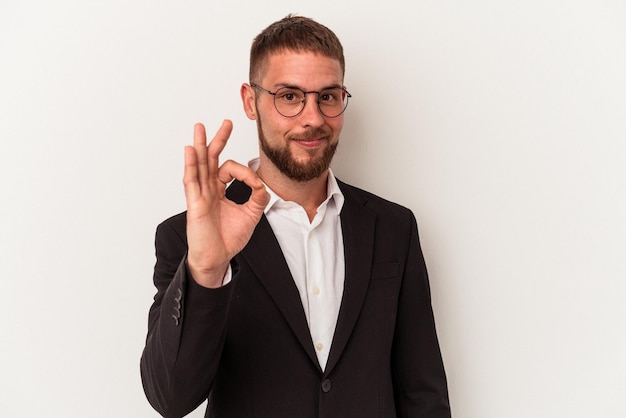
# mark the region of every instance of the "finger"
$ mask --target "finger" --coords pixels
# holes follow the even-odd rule
[[[192,201],[197,199],[201,193],[198,178],[198,171],[197,156],[196,152],[192,146],[186,146],[184,152],[184,175],[183,179],[185,194],[188,201]]]
[[[225,147],[232,131],[233,126],[230,120],[225,119],[208,146],[208,157],[209,175],[217,177],[219,165],[219,156]]]
[[[207,184],[209,176],[207,155],[206,134],[204,124],[198,123],[194,125],[194,143],[193,148],[195,152],[196,169],[195,173],[200,186]]]
[[[261,211],[265,209],[270,200],[270,196],[266,189],[263,183],[258,187],[252,188],[252,193],[249,200],[245,205],[254,205],[254,209]]]
[[[220,167],[218,176],[220,181],[225,184],[235,179],[245,183],[247,185],[252,188],[252,194],[248,202],[252,202],[257,208],[263,209],[269,201],[269,196],[262,181],[254,171],[248,167],[235,162],[231,160],[227,161]]]
[[[263,182],[253,170],[246,166],[229,159],[221,165],[218,172],[218,178],[222,183],[226,184],[235,179],[243,182],[254,189],[262,186]]]

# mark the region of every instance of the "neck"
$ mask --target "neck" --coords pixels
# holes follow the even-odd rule
[[[296,181],[286,176],[271,164],[264,164],[262,159],[257,174],[268,187],[284,200],[295,202],[304,208],[310,220],[314,218],[317,212],[317,208],[327,198],[328,170],[318,177],[304,182]]]

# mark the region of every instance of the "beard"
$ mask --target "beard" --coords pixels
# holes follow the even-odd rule
[[[323,150],[321,155],[305,163],[301,163],[293,157],[288,143],[282,146],[271,146],[268,142],[263,131],[260,117],[257,122],[258,135],[261,149],[268,158],[279,170],[282,173],[292,180],[299,182],[305,182],[316,178],[325,173],[328,169],[336,151],[339,142],[328,144]],[[297,139],[322,138],[329,138],[329,133],[322,129],[313,129],[295,137],[287,138],[288,140]]]

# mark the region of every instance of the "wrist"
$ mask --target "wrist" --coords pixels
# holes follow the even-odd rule
[[[187,259],[187,268],[191,276],[196,283],[203,287],[210,288],[217,288],[223,286],[225,276],[229,270],[229,262],[216,268],[208,269],[202,269],[197,267]]]

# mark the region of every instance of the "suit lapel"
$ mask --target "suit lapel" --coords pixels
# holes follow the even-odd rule
[[[263,216],[257,226],[249,242],[240,254],[247,262],[276,304],[307,354],[318,368],[320,367],[314,349],[305,315],[298,290],[293,279],[279,244],[265,216]],[[227,197],[240,204],[248,200],[250,193],[250,188],[239,182],[235,182],[227,189]]]
[[[345,348],[357,320],[368,289],[373,258],[375,215],[365,207],[366,200],[356,196],[352,190],[340,181],[339,186],[344,194],[345,200],[341,215],[341,221],[344,244],[345,264],[346,269],[343,295],[334,336],[324,374],[330,373],[338,361]],[[316,356],[298,291],[277,240],[265,216],[263,215],[248,244],[241,253],[273,299],[305,351],[316,366],[320,367]],[[248,200],[251,190],[242,183],[236,181],[227,189],[227,197],[240,204]]]
[[[328,361],[325,370],[325,374],[330,373],[343,352],[355,325],[365,298],[369,284],[373,256],[374,240],[375,215],[369,210],[364,207],[366,201],[355,196],[343,183],[338,182],[344,194],[345,200],[341,215],[341,221],[344,244],[345,262],[346,269],[343,295],[337,323]]]

